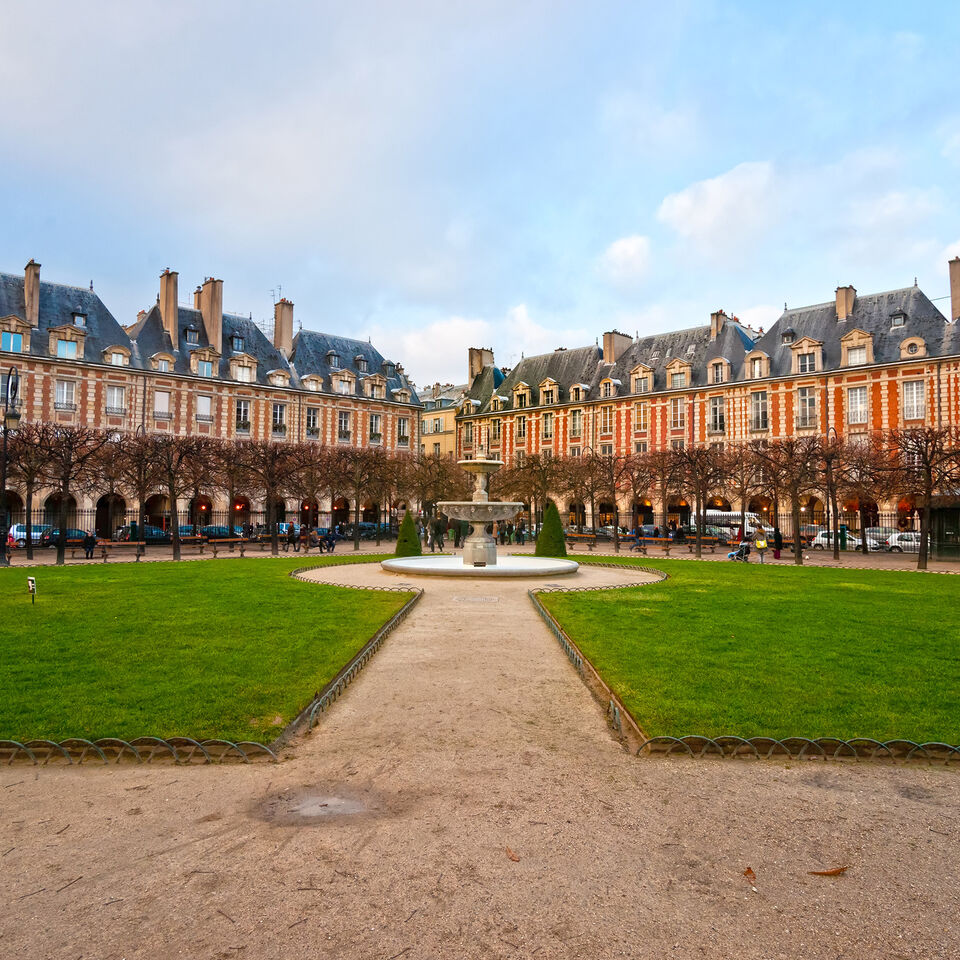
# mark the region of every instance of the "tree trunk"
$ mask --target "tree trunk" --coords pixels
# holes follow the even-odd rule
[[[56,565],[65,565],[65,560],[66,538],[67,508],[69,492],[69,484],[61,484],[58,524],[59,528],[58,533]]]
[[[278,525],[276,519],[276,499],[268,488],[266,492],[266,516],[269,532],[270,530],[271,555],[275,557],[279,556],[279,536]]]
[[[26,529],[25,533],[26,545],[26,554],[28,561],[34,558],[33,551],[32,524],[33,484],[28,482],[26,486]]]
[[[703,508],[703,498],[698,495],[695,504],[695,541],[696,559],[702,559],[702,539],[703,517],[705,512]]]
[[[377,507],[376,524],[376,546],[379,548],[381,544],[381,526],[382,504],[378,503]]]
[[[866,532],[866,514],[864,508],[858,504],[858,511],[862,553],[863,552],[865,556],[869,555],[869,550]]]
[[[801,521],[800,500],[799,496],[793,496],[791,500],[794,550],[794,563],[797,565],[803,565],[802,541],[800,531]]]
[[[145,518],[145,500],[142,490],[138,503],[138,521],[137,534],[139,539],[143,544],[136,549],[142,553],[146,553]]]
[[[181,550],[179,517],[175,492],[175,486],[171,478],[168,478],[167,488],[168,492],[169,507],[173,552],[173,560],[178,562],[181,558]]]
[[[359,494],[356,496],[355,503],[354,542],[354,551],[360,551],[360,531],[361,509]]]
[[[930,531],[931,522],[930,509],[930,505],[932,497],[932,491],[928,485],[924,491],[921,519],[920,540],[917,570],[926,570],[928,566]]]

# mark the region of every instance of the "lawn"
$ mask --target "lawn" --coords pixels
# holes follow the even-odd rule
[[[175,736],[270,742],[402,605],[410,594],[357,591],[302,582],[287,576],[295,568],[344,561],[344,557],[313,561],[297,559],[228,559],[203,562],[120,564],[0,570],[0,737],[23,741],[31,738]],[[27,572],[38,579],[37,603],[32,607],[26,589]]]
[[[960,580],[957,576],[657,559],[648,564],[669,574],[667,581],[638,588],[579,594],[542,594],[541,599],[621,699],[648,735],[833,736],[960,743]]]

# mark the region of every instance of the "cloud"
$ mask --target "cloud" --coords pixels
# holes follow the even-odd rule
[[[714,178],[699,181],[664,198],[657,212],[658,219],[673,230],[699,254],[710,259],[723,260],[744,254],[775,221],[777,215],[776,180],[773,165],[769,162],[745,162]]]
[[[692,147],[697,135],[698,121],[694,110],[688,106],[667,109],[656,104],[649,95],[630,91],[623,91],[607,95],[600,103],[599,126],[604,133],[639,153],[650,154],[683,146]]]
[[[600,270],[614,285],[627,286],[634,286],[647,275],[649,266],[651,245],[648,237],[635,234],[620,238],[609,245],[600,259]]]

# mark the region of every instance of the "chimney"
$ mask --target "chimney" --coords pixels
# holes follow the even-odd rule
[[[632,338],[617,331],[610,331],[603,334],[603,360],[607,363],[613,363],[633,343]]]
[[[206,279],[202,286],[200,294],[200,308],[204,327],[209,344],[217,353],[222,353],[222,280],[218,280],[211,277]]]
[[[25,318],[31,327],[39,327],[39,277],[41,265],[31,258],[25,267],[24,292]]]
[[[476,376],[480,374],[486,365],[492,365],[494,362],[493,350],[486,348],[479,348],[471,347],[468,351],[468,382],[472,383]]]
[[[193,300],[194,309],[199,311],[201,307],[201,297],[202,289],[199,284],[194,291]]]
[[[275,305],[274,312],[274,333],[273,344],[288,360],[292,352],[293,322],[293,315],[294,303],[282,297]]]
[[[164,329],[169,335],[173,349],[178,349],[179,344],[178,321],[178,273],[167,268],[160,276],[160,296],[159,300],[162,323]]]
[[[842,321],[846,320],[852,315],[856,294],[856,289],[851,285],[836,288],[836,304],[837,320]]]
[[[715,312],[711,313],[711,341],[716,340],[722,330],[727,319],[725,313],[722,309]]]
[[[955,321],[960,320],[960,255],[949,262],[950,291],[951,299],[951,315],[950,320]]]

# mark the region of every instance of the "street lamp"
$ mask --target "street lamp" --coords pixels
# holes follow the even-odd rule
[[[2,528],[4,542],[0,546],[0,566],[9,566],[6,542],[10,525],[7,508],[6,482],[7,474],[7,458],[8,436],[18,428],[20,415],[16,408],[19,389],[19,375],[16,367],[11,367],[8,372],[3,401],[3,426],[2,459],[0,463],[0,517],[3,521]],[[26,517],[28,525],[31,518]]]

